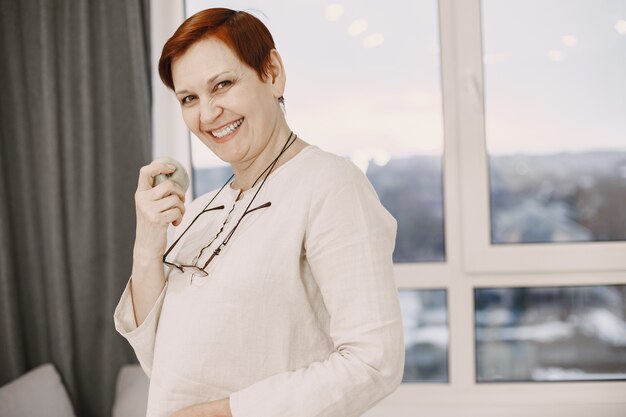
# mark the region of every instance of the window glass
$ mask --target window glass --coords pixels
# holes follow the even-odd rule
[[[493,244],[591,241],[617,241],[626,239],[626,61],[626,0],[524,0],[482,0],[482,14],[486,141],[489,155],[491,211],[491,238]]]
[[[626,285],[607,286],[546,287],[540,288],[484,288],[475,290],[476,364],[478,382],[520,381],[626,380]]]
[[[442,179],[443,127],[440,79],[437,4],[436,0],[386,3],[352,0],[333,4],[314,1],[291,2],[225,1],[220,2],[188,0],[186,12],[190,15],[204,8],[217,6],[249,11],[258,17],[269,27],[285,65],[288,79],[285,97],[288,123],[301,138],[314,145],[350,159],[365,172],[378,194],[383,204],[398,221],[398,228],[394,262],[436,262],[445,260]],[[192,158],[194,169],[194,192],[196,196],[218,187],[229,177],[229,171],[197,138],[192,138]]]
[[[428,382],[437,383],[448,382],[448,349],[449,337],[446,294],[446,290],[399,290],[403,319],[405,343],[406,349],[403,382]]]

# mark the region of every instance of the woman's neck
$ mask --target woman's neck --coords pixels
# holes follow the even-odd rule
[[[257,179],[259,183],[268,173],[269,169],[264,172],[279,154],[285,145],[292,132],[285,123],[283,130],[282,128],[273,140],[269,141],[265,149],[262,150],[258,156],[247,164],[231,165],[235,176],[230,188],[245,191],[251,189]],[[289,143],[293,142],[280,157],[272,169],[272,173],[280,166],[292,158],[303,148],[308,144],[293,135],[290,139]]]

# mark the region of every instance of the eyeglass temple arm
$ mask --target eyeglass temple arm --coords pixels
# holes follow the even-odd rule
[[[271,202],[267,202],[253,209],[247,211],[241,216],[236,224],[224,240],[222,244],[225,245],[227,244],[234,232],[236,230],[240,223],[246,215],[254,211],[259,209],[264,208],[271,206]],[[215,257],[219,252],[220,247],[218,245],[218,247],[214,253]]]
[[[264,208],[271,206],[271,202],[267,202],[255,208],[245,212],[242,216],[242,218],[246,215],[254,211],[259,209]]]
[[[200,215],[210,211],[224,209],[225,205],[223,205],[212,208],[203,210],[197,215],[189,225],[164,254],[163,257],[163,263],[167,263],[165,260],[167,256],[186,233],[200,216]]]
[[[265,208],[271,206],[271,202],[267,202],[251,210],[245,212],[241,217],[237,223],[229,233],[222,243],[222,244],[217,247],[205,263],[202,269],[204,270],[216,256],[218,256],[221,251],[222,245],[226,245],[241,221],[246,215],[258,209]]]

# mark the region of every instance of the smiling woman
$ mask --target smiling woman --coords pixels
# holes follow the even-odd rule
[[[257,138],[287,137],[290,132],[280,108],[286,80],[283,63],[268,29],[255,17],[247,13],[218,8],[204,10],[189,18],[165,44],[159,64],[159,73],[164,84],[174,91],[180,103],[184,120],[191,131],[218,157],[232,166],[237,186],[246,190],[255,178],[243,172],[255,173],[256,169],[248,169],[253,162],[257,167],[266,166],[279,151],[280,144],[276,141],[272,144]],[[302,149],[304,142],[297,141],[290,154],[284,156],[275,168]],[[269,146],[274,150],[256,159]]]
[[[255,70],[243,63],[229,47],[219,39],[209,38],[195,43],[181,56],[172,62],[172,77],[176,91],[176,95],[181,104],[182,114],[186,124],[193,133],[221,159],[231,164],[235,172],[241,174],[252,161],[270,144],[257,138],[287,137],[289,132],[277,99],[282,96],[285,84],[285,75],[281,59],[276,49],[270,52],[267,68],[269,75],[258,76]],[[243,188],[249,188],[252,177],[236,179],[244,181]],[[260,161],[267,165],[268,160]]]
[[[115,311],[116,329],[129,341],[151,382],[147,417],[233,416],[237,417],[316,416],[340,417],[360,415],[392,392],[401,382],[404,363],[403,327],[392,262],[397,223],[382,205],[367,178],[354,163],[302,141],[289,127],[281,107],[286,80],[283,62],[266,27],[251,14],[225,9],[207,9],[187,19],[165,45],[158,69],[164,82],[176,94],[186,126],[220,159],[230,164],[234,174],[222,187],[201,196],[185,207],[182,189],[169,180],[153,187],[154,176],[171,173],[174,168],[157,161],[141,169],[136,195],[137,227],[132,275]],[[166,251],[166,234],[168,225],[181,226],[174,244]],[[172,269],[164,273],[163,263]]]

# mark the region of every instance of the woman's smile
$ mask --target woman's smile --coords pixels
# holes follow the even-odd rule
[[[212,137],[214,141],[218,143],[222,143],[228,140],[233,137],[238,133],[239,129],[245,119],[243,117],[239,119],[222,126],[220,128],[208,131]]]

